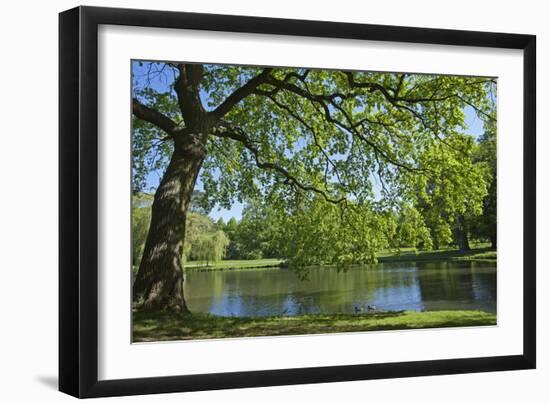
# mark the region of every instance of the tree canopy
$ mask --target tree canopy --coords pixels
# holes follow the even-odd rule
[[[466,132],[465,110],[470,107],[488,126],[496,120],[495,101],[496,80],[492,78],[393,73],[382,73],[283,68],[268,68],[216,65],[204,65],[200,85],[200,97],[207,112],[221,121],[210,130],[200,176],[205,196],[201,202],[207,209],[217,203],[228,209],[235,200],[261,199],[287,215],[286,230],[295,229],[293,255],[297,258],[301,249],[331,252],[344,261],[356,249],[366,260],[380,245],[393,243],[386,236],[407,238],[413,244],[417,238],[426,246],[448,242],[452,237],[452,227],[457,215],[479,216],[488,193],[487,168],[475,162],[476,140]],[[134,86],[134,99],[144,109],[160,111],[165,122],[149,123],[135,113],[133,150],[134,164],[134,191],[143,190],[149,171],[166,167],[173,145],[163,129],[187,127],[188,123],[182,115],[177,90],[179,70],[175,64],[142,62],[148,70],[147,79],[163,77],[165,88]],[[399,232],[390,231],[391,210],[410,223],[399,222]],[[307,240],[298,238],[299,229],[307,233],[313,245],[326,240],[328,248],[307,247]]]
[[[455,242],[462,248],[469,248],[467,235],[473,231],[482,234],[497,233],[491,220],[479,224],[484,211],[493,210],[496,169],[491,140],[496,128],[496,78],[421,74],[135,61],[133,68],[133,187],[136,194],[147,188],[152,170],[163,174],[153,202],[151,224],[134,290],[136,295],[147,295],[146,304],[184,306],[182,297],[177,304],[167,299],[180,277],[181,268],[176,257],[184,254],[185,229],[190,203],[207,213],[215,204],[228,209],[235,201],[254,202],[249,213],[256,222],[262,218],[279,236],[266,241],[254,224],[239,226],[240,236],[256,231],[256,252],[276,248],[294,267],[301,268],[313,263],[334,263],[342,265],[374,261],[378,250],[407,243],[425,248]],[[483,121],[486,129],[485,139],[476,139],[468,130],[465,111],[470,111]],[[197,177],[202,185],[202,193],[192,202]],[[227,253],[234,254],[239,245],[229,242]]]

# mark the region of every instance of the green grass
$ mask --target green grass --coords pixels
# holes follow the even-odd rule
[[[355,315],[347,314],[330,314],[308,315],[289,317],[276,316],[268,317],[223,317],[206,314],[181,315],[167,312],[149,312],[135,311],[133,315],[133,342],[140,342],[197,339],[248,337],[259,336],[294,335],[381,330],[393,330],[427,328],[496,325],[496,315],[480,311],[442,311],[420,312],[409,311],[391,312],[378,312]]]
[[[418,251],[413,248],[401,248],[399,252],[392,250],[381,251],[378,255],[378,261],[382,263],[387,262],[428,261],[481,261],[496,262],[497,254],[495,250],[491,250],[487,243],[472,244],[473,248],[467,252],[460,251],[455,249],[447,248],[429,251]],[[190,261],[184,264],[186,269],[203,271],[222,270],[251,269],[264,269],[281,267],[285,260],[268,258],[269,259],[245,260],[224,260],[217,262],[212,262],[208,263],[201,261]]]
[[[398,253],[390,251],[381,252],[378,256],[378,262],[395,262],[418,261],[487,261],[496,262],[497,256],[497,252],[487,247],[481,245],[466,252],[454,249],[444,249],[428,251],[417,251],[409,248],[403,249]]]
[[[401,248],[399,252],[392,250],[381,251],[377,257],[379,262],[435,261],[481,261],[496,262],[497,254],[495,250],[490,250],[488,243],[472,243],[472,251],[464,252],[455,249],[447,248],[429,251],[418,251],[413,248]],[[267,259],[247,260],[224,260],[216,262],[193,261],[189,261],[184,264],[185,269],[203,271],[226,270],[251,269],[264,269],[277,268],[283,266],[285,260],[273,258],[265,258]],[[137,267],[133,267],[134,273],[137,273]]]
[[[217,262],[210,262],[207,266],[206,262],[200,261],[189,261],[184,264],[186,269],[199,270],[224,270],[241,269],[245,268],[250,269],[255,268],[260,269],[279,267],[284,260],[268,258],[269,259],[247,260],[224,260]]]

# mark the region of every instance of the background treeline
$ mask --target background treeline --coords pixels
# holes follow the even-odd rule
[[[407,177],[402,191],[408,193],[407,198],[396,195],[360,204],[353,200],[338,204],[328,203],[322,196],[296,192],[289,196],[283,188],[274,188],[259,200],[247,200],[240,221],[233,218],[226,222],[221,219],[215,222],[208,215],[210,210],[206,194],[194,190],[190,211],[187,216],[184,261],[216,262],[222,259],[243,260],[255,260],[265,258],[285,259],[291,266],[304,267],[308,265],[365,263],[376,261],[376,256],[381,250],[407,248],[429,250],[452,246],[464,250],[470,250],[470,240],[489,242],[496,249],[496,169],[496,126],[488,122],[482,136],[476,141],[471,137],[462,140],[467,147],[462,150],[469,158],[458,161],[439,151],[427,152],[424,167],[429,168],[431,175]],[[132,222],[133,230],[133,262],[137,267],[142,254],[147,234],[153,197],[145,192],[133,196]]]
[[[269,216],[269,209],[261,209],[255,204],[249,204],[244,208],[241,220],[231,218],[227,223],[222,219],[215,221],[207,215],[204,209],[200,207],[198,201],[202,196],[200,192],[195,191],[193,195],[192,208],[188,214],[186,226],[186,240],[183,260],[188,261],[214,262],[224,259],[249,260],[267,258],[278,258],[282,255],[278,250],[277,239],[279,230],[275,228],[274,218]],[[142,255],[150,220],[151,205],[153,201],[152,195],[144,193],[134,195],[132,212],[133,242],[133,265],[138,266]]]

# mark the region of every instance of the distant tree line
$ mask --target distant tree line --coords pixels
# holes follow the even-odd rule
[[[284,207],[274,201],[270,203],[270,198],[280,198],[276,192],[260,201],[250,200],[246,203],[240,220],[232,218],[226,222],[222,219],[215,221],[208,216],[211,209],[204,193],[194,190],[187,219],[183,260],[210,263],[224,259],[245,260],[268,258],[288,259],[293,266],[298,268],[315,264],[345,264],[373,262],[377,251],[409,247],[425,250],[454,246],[462,250],[470,250],[470,240],[489,242],[496,249],[496,181],[497,177],[496,150],[496,125],[490,121],[477,141],[471,136],[468,151],[469,163],[460,165],[436,160],[433,169],[439,177],[432,181],[424,179],[418,183],[413,203],[394,197],[391,204],[371,203],[368,214],[350,201],[345,210],[338,206],[324,203],[323,198],[303,198],[296,192]],[[133,230],[133,265],[139,266],[149,226],[153,196],[145,193],[139,193],[133,196],[132,222]],[[471,180],[465,183],[457,182],[461,170],[469,170]]]
[[[240,221],[232,217],[227,223],[222,219],[215,221],[207,215],[207,211],[200,206],[202,196],[201,192],[195,191],[192,200],[192,206],[187,217],[186,230],[186,241],[182,258],[185,262],[190,261],[201,261],[207,264],[224,259],[246,260],[268,258],[277,258],[282,256],[276,243],[279,237],[275,224],[274,217],[270,216],[269,208],[260,208],[258,204],[249,203],[244,209]],[[133,236],[133,263],[135,267],[139,266],[145,243],[150,220],[153,197],[146,193],[135,194],[133,200],[132,218]]]

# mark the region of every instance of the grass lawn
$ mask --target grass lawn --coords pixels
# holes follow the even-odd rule
[[[455,249],[444,249],[428,251],[418,251],[412,248],[403,248],[400,252],[390,251],[383,251],[378,254],[378,262],[434,261],[481,261],[496,262],[497,254],[495,250],[492,250],[488,247],[480,245],[467,252],[463,252]],[[190,261],[184,264],[186,269],[203,271],[222,270],[251,269],[263,269],[280,267],[284,260],[271,258],[266,259],[250,260],[224,260],[216,262],[211,262],[207,264],[203,261]]]
[[[355,315],[347,314],[325,314],[288,317],[275,316],[271,317],[223,317],[206,314],[193,314],[184,316],[166,312],[146,312],[134,311],[133,318],[133,342],[139,342],[236,337],[291,335],[365,331],[470,326],[496,325],[496,315],[480,311],[447,311],[417,312],[411,311],[368,313]]]
[[[186,269],[201,270],[223,270],[247,268],[268,268],[279,267],[283,260],[279,259],[267,258],[268,259],[248,260],[224,260],[216,262],[211,262],[207,264],[203,261],[189,261],[184,264]]]
[[[496,262],[497,258],[497,253],[496,251],[484,246],[475,247],[466,252],[453,249],[444,249],[428,251],[416,251],[412,249],[402,249],[400,253],[396,253],[393,251],[389,251],[383,252],[378,255],[378,262],[394,262],[417,261],[485,261]]]

